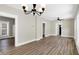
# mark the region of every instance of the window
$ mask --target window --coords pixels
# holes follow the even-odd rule
[[[2,23],[2,35],[7,35],[7,24],[6,23]]]
[[[0,34],[1,38],[3,36],[8,36],[9,32],[9,22],[1,21],[0,22]]]

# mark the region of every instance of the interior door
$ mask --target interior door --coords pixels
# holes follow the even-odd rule
[[[63,26],[63,23],[61,22],[57,22],[56,25],[56,35],[62,35],[63,31],[62,33]]]
[[[42,36],[44,39],[45,35],[45,23],[42,24],[43,28],[43,34]]]

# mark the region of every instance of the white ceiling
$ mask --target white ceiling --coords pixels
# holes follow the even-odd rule
[[[51,5],[47,5],[47,7],[45,12],[42,16],[47,18],[47,19],[51,18],[51,19],[59,17],[62,18],[71,18],[69,17],[73,18],[75,15],[77,7],[77,5],[73,5],[63,4],[55,4],[53,5],[52,3]]]
[[[42,17],[49,20],[54,20],[58,17],[63,18],[73,18],[75,16],[76,12],[76,11],[78,7],[77,6],[79,5],[67,4],[48,4],[47,3],[46,8],[45,12],[40,16]],[[15,4],[17,5],[11,4],[13,5],[8,5],[8,6],[18,9],[22,10],[22,8],[20,4]],[[27,5],[29,6],[29,8],[30,10],[32,6],[31,5]],[[39,6],[40,5],[38,5],[37,10]]]

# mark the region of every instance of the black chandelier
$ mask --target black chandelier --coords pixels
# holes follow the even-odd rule
[[[45,5],[41,7],[39,11],[36,9],[36,4],[33,4],[33,8],[29,11],[27,9],[28,7],[24,5],[22,5],[23,10],[26,15],[32,13],[33,13],[33,15],[37,14],[37,15],[41,16],[40,15],[44,13],[45,9]]]

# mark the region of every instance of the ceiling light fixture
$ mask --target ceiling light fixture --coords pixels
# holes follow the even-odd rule
[[[40,16],[43,12],[44,13],[46,5],[45,4],[41,4],[41,6],[38,11],[36,8],[37,5],[35,4],[33,4],[33,7],[29,12],[28,7],[27,5],[22,5],[22,8],[25,14],[27,15],[31,13],[33,13],[34,16],[36,14]]]
[[[59,21],[63,20],[64,19],[60,19],[58,16],[57,19]]]

